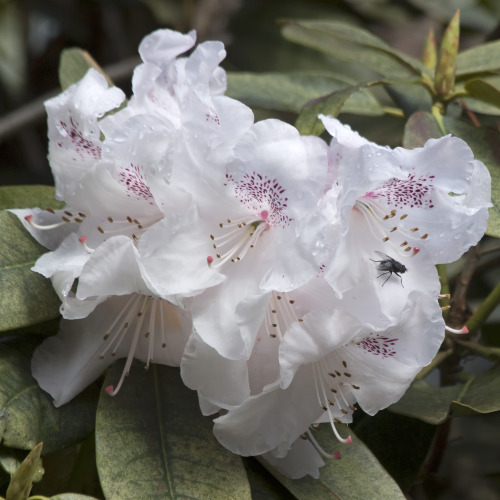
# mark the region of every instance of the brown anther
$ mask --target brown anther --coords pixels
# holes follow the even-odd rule
[[[126,217],[126,218],[129,223],[132,223],[133,221],[131,217],[129,216]]]
[[[274,328],[276,328],[278,325],[275,323],[273,323],[272,326]]]
[[[325,405],[321,404],[322,409],[325,411],[327,411],[327,407]]]
[[[390,216],[389,215],[385,215],[383,218],[383,220],[386,220],[390,218]]]
[[[83,218],[86,218],[86,215],[84,213],[80,212],[79,211],[78,215]]]
[[[415,232],[419,230],[419,229],[420,228],[416,227],[409,230],[412,232]]]
[[[351,377],[352,375],[350,373],[344,372],[344,375],[347,377]]]
[[[337,370],[335,370],[335,372],[337,376],[341,376],[341,373]]]
[[[385,242],[389,240],[390,239],[387,235],[386,237],[382,239],[382,242]]]
[[[392,232],[393,232],[397,230],[398,229],[397,226],[395,226],[389,231]]]
[[[68,223],[72,221],[66,217],[63,216],[62,219],[63,221]]]
[[[336,378],[336,374],[332,373],[334,372],[329,372],[328,375],[334,378]]]
[[[335,417],[334,419],[333,419],[335,423],[341,424],[342,423],[341,420]]]
[[[145,332],[144,337],[147,338],[148,338],[150,334],[149,330],[148,332]]]
[[[279,300],[281,300],[282,297],[278,295],[277,298]]]
[[[429,236],[428,233],[425,233],[424,235],[419,238],[421,239],[425,239]]]
[[[303,322],[303,320],[304,319],[300,318],[298,320],[299,324],[301,322]]]
[[[134,234],[132,234],[132,239],[136,241],[138,241],[138,237]]]
[[[277,312],[274,308],[271,312],[275,314]]]
[[[97,230],[102,234],[104,233],[103,229],[99,226],[97,226]]]
[[[407,252],[411,250],[412,248],[413,247],[409,246],[405,248],[404,251]]]
[[[349,405],[349,407],[352,411],[356,411],[357,409],[357,408],[351,405]]]
[[[123,328],[127,328],[129,325],[128,321],[127,323],[126,321],[123,326]]]
[[[228,218],[227,221],[229,223],[231,223],[231,219]]]
[[[80,218],[75,218],[74,221],[78,223],[82,223],[84,221]]]
[[[291,304],[294,304],[295,302],[295,300],[289,300],[290,305]]]
[[[330,388],[330,391],[335,394],[338,392],[336,389],[332,388]]]
[[[72,217],[73,215],[72,213],[68,211],[64,211],[64,214],[69,215],[67,216]]]
[[[441,308],[443,311],[448,310],[452,307],[449,305],[448,305],[446,306],[441,307]]]
[[[276,338],[278,336],[275,334],[270,334],[271,339],[272,338]]]
[[[334,406],[334,402],[328,399],[327,400],[330,406]]]
[[[48,207],[47,209],[46,207],[46,211],[47,211],[52,214],[55,214],[55,212],[52,208]]]
[[[361,388],[359,386],[352,384],[352,386],[355,390],[359,390]]]
[[[216,249],[217,247],[217,245],[215,244],[213,244],[213,248]]]
[[[111,216],[108,216],[107,219],[110,223],[113,223],[114,222]]]
[[[222,228],[223,228],[223,223],[221,223],[223,222],[219,223],[219,227]]]
[[[342,408],[341,411],[343,414],[347,414],[350,413],[346,410]]]
[[[405,219],[408,215],[409,214],[405,214],[401,216],[400,219],[401,220]]]
[[[345,360],[344,361],[343,359],[342,364],[344,367],[345,369],[347,366],[347,364]]]
[[[220,259],[221,258],[221,254],[217,253],[216,256],[216,257]]]
[[[400,246],[403,247],[409,244],[407,243],[409,242],[405,241],[401,243]]]

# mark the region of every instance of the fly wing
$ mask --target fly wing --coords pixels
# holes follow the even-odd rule
[[[382,260],[386,260],[393,261],[394,259],[386,254],[380,251],[375,250],[374,253],[376,253],[381,259]]]

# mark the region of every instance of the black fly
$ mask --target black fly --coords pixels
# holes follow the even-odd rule
[[[381,258],[380,260],[376,260],[369,258],[374,262],[378,263],[377,270],[384,271],[376,278],[378,278],[386,274],[390,274],[389,275],[382,285],[382,286],[389,280],[393,273],[401,279],[401,284],[403,287],[401,274],[407,272],[407,268],[402,264],[389,256],[379,251],[375,251]]]

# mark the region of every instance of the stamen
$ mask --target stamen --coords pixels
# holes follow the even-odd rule
[[[36,229],[41,230],[49,230],[57,228],[62,226],[71,221],[67,220],[68,221],[64,220],[60,222],[43,226],[38,224],[33,221],[33,215],[28,215],[24,217],[24,218],[29,225]]]
[[[438,299],[450,299],[451,297],[451,295],[449,294],[439,294],[438,297]]]
[[[454,329],[446,325],[445,326],[445,330],[451,333],[458,334],[468,334],[469,332],[468,328],[464,325],[461,329]]]
[[[80,242],[87,253],[93,253],[95,250],[89,247],[86,242],[87,238],[86,236],[83,236],[79,238],[79,242]]]

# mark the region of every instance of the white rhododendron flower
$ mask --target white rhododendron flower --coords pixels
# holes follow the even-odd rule
[[[116,386],[106,388],[107,392],[113,395],[118,392],[129,370],[134,357],[146,363],[145,368],[148,368],[151,362],[165,364],[171,366],[179,366],[186,342],[192,330],[192,323],[188,313],[166,301],[141,294],[111,297],[86,318],[79,320],[62,320],[59,333],[47,339],[35,350],[32,360],[32,372],[41,387],[53,397],[55,406],[59,406],[69,401],[103,373],[107,367],[120,358],[127,357],[121,377]]]
[[[263,387],[261,392],[251,396],[241,404],[215,420],[214,433],[221,443],[236,454],[257,455],[272,451],[275,456],[283,457],[297,438],[308,431],[309,426],[320,421],[329,421],[339,440],[348,443],[351,439],[340,437],[335,428],[335,422],[351,422],[356,403],[366,412],[372,415],[400,399],[418,372],[433,359],[444,337],[444,324],[439,306],[434,299],[419,292],[410,293],[407,305],[398,319],[383,327],[375,328],[346,313],[330,292],[330,311],[317,311],[309,313],[291,325],[279,343],[279,377]]]
[[[463,140],[450,136],[428,140],[424,147],[411,150],[400,148],[392,149],[371,143],[335,119],[321,115],[324,125],[333,138],[330,146],[337,176],[333,196],[325,195],[323,211],[337,228],[332,262],[325,275],[337,293],[341,294],[355,286],[359,279],[375,267],[371,260],[382,260],[377,252],[382,252],[408,269],[408,275],[419,272],[419,253],[424,254],[420,260],[435,264],[451,262],[457,259],[471,246],[477,243],[486,229],[490,200],[491,182],[488,170],[480,161],[474,160],[473,153]],[[399,278],[393,275],[384,286],[402,286]]]
[[[264,120],[253,125],[235,145],[231,154],[218,164],[203,162],[195,172],[188,171],[190,187],[196,206],[183,214],[165,218],[149,230],[139,244],[142,265],[152,287],[159,296],[168,297],[176,293],[184,293],[191,282],[203,283],[207,290],[193,298],[190,304],[195,329],[205,342],[230,359],[249,358],[261,317],[265,313],[266,295],[273,289],[291,290],[310,280],[320,270],[309,255],[308,249],[298,238],[303,222],[310,211],[314,210],[324,189],[327,170],[327,150],[323,141],[313,137],[301,137],[295,128],[277,120]],[[246,331],[240,328],[241,323],[247,323]]]

